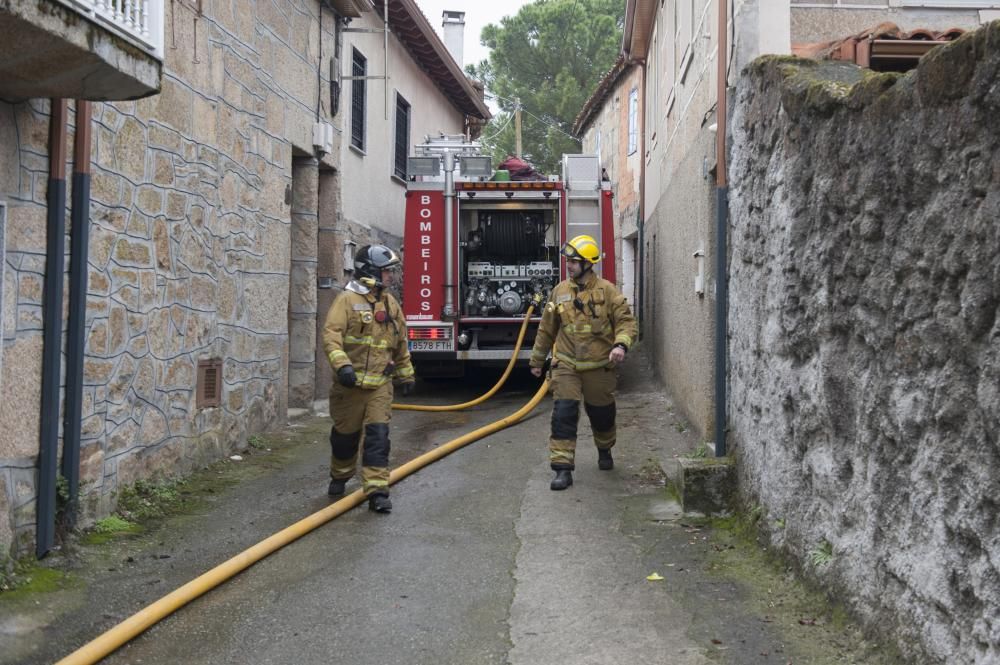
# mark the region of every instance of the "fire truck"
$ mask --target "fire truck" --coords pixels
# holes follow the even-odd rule
[[[610,183],[603,180],[599,159],[594,155],[568,154],[562,157],[562,177],[544,176],[534,180],[508,180],[492,171],[491,158],[482,153],[481,146],[460,136],[442,135],[417,146],[407,162],[402,305],[408,328],[410,350],[418,373],[423,376],[461,376],[469,365],[505,364],[509,361],[529,306],[536,303],[518,359],[519,365],[527,362],[544,303],[553,287],[567,275],[560,249],[565,240],[581,234],[591,235],[600,243],[603,257],[595,269],[607,279],[615,281],[614,238]]]

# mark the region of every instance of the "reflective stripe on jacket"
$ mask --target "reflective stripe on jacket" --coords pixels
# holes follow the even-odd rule
[[[395,377],[404,381],[414,380],[414,372],[407,344],[406,323],[399,304],[391,294],[384,294],[380,299],[372,292],[362,294],[347,289],[336,298],[328,311],[323,331],[323,346],[334,372],[347,365],[353,365],[358,381],[358,388],[375,389]]]
[[[560,282],[553,290],[543,312],[529,363],[531,367],[542,367],[555,341],[557,347],[556,360],[581,371],[606,367],[611,349],[617,342],[631,348],[637,335],[637,325],[626,299],[613,283],[588,272],[583,284],[579,285],[573,279]]]

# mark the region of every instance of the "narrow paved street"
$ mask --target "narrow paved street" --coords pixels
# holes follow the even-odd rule
[[[695,445],[660,390],[646,380],[641,356],[628,365],[619,404],[620,443],[613,472],[599,472],[584,418],[575,485],[565,492],[550,492],[545,444],[551,402],[545,401],[527,421],[464,448],[395,485],[393,514],[383,517],[358,508],[302,538],[185,607],[106,659],[111,663],[450,663],[571,664],[656,663],[877,663],[877,659],[858,659],[860,640],[851,630],[823,625],[822,606],[806,605],[813,614],[787,614],[802,601],[774,589],[770,600],[757,599],[753,579],[782,578],[764,570],[745,572],[745,582],[721,569],[732,546],[681,515],[664,488],[659,468]],[[246,458],[217,470],[219,490],[208,493],[212,479],[193,482],[204,502],[151,533],[102,546],[74,548],[64,589],[2,606],[3,663],[51,663],[183,583],[283,527],[326,505],[327,421],[309,417],[270,437],[271,452],[250,450]],[[475,410],[449,414],[396,412],[393,419],[394,466],[456,436],[513,412],[531,396],[537,382],[522,374],[501,395]],[[490,387],[485,377],[477,382],[422,382],[415,400],[450,404]],[[665,580],[646,580],[655,571]]]

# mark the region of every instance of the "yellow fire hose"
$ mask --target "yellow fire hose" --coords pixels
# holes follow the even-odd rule
[[[69,665],[92,664],[103,658],[165,617],[272,553],[358,505],[364,501],[363,491],[357,490],[342,499],[278,532],[219,565],[146,607],[61,660],[55,665]],[[546,379],[529,402],[513,414],[439,446],[392,471],[389,482],[393,484],[431,463],[472,442],[517,423],[533,409],[546,395],[550,382]]]
[[[433,412],[441,412],[462,410],[482,403],[494,395],[504,384],[514,367],[532,314],[538,302],[533,302],[529,307],[522,323],[516,343],[509,362],[503,374],[499,380],[488,392],[477,398],[464,403],[452,405],[421,405],[392,403],[392,409],[403,410]]]

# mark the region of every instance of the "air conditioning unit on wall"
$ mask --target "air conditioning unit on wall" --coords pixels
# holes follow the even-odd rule
[[[313,124],[313,148],[318,157],[322,158],[325,154],[329,154],[333,151],[334,130],[333,126],[325,122],[318,122]]]

